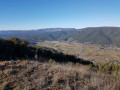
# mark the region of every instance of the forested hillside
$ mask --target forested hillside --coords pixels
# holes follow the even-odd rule
[[[11,30],[5,31],[0,31],[0,37],[3,38],[10,38],[15,37],[29,41],[32,45],[33,44],[38,41],[42,41],[49,40],[49,41],[54,40],[61,40],[59,39],[64,40],[65,40],[66,36],[69,36],[67,35],[77,30],[74,28],[46,28],[48,29],[43,29],[33,30],[29,30],[25,31],[21,30],[13,30],[9,31]]]
[[[58,28],[42,29],[38,30],[22,31],[0,31],[0,37],[5,38],[17,37],[28,41],[32,44],[36,43],[35,42],[48,40],[49,41],[63,40],[64,41],[68,40],[69,38],[73,38],[73,40],[77,40],[76,41],[84,43],[85,42],[89,42],[95,44],[108,45],[112,44],[117,46],[120,47],[120,28],[118,27],[89,27],[87,28],[80,29],[68,28]]]
[[[15,60],[19,59],[23,60],[24,59],[28,59],[33,60],[31,59],[38,60],[41,58],[46,58],[47,62],[48,61],[51,59],[57,61],[55,62],[68,63],[66,62],[79,63],[84,65],[88,65],[93,63],[89,61],[88,61],[78,58],[76,58],[76,57],[72,55],[68,55],[58,51],[55,52],[54,50],[47,48],[38,47],[34,46],[30,46],[28,42],[20,40],[21,39],[16,38],[13,38],[9,39],[0,39],[0,59],[1,61],[8,60]],[[44,62],[46,61],[42,61],[40,62]]]
[[[94,28],[96,27],[92,28],[93,27],[89,28],[80,29],[76,32],[72,33],[71,36],[73,39],[78,41],[79,42],[89,42],[94,44],[98,44],[107,45],[113,44],[117,46],[120,46],[120,28],[118,27],[98,27]]]

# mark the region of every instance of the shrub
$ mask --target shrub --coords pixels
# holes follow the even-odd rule
[[[49,61],[50,64],[55,64],[56,63],[55,60],[51,59]]]

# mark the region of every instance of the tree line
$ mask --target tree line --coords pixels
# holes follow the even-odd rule
[[[15,37],[14,38],[8,39],[0,39],[0,59],[1,61],[6,60],[13,60],[22,59],[20,60],[25,59],[30,59],[39,60],[40,57],[43,57],[49,59],[47,60],[52,59],[53,59],[57,62],[61,62],[68,63],[66,62],[80,63],[85,65],[89,65],[92,64],[93,66],[93,63],[89,61],[84,60],[79,58],[76,58],[76,57],[72,55],[68,55],[61,52],[54,52],[50,49],[42,48],[29,45],[29,43],[27,41],[21,40]]]

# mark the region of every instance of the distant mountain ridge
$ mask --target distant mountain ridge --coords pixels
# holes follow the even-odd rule
[[[70,38],[74,38],[72,39],[82,43],[87,42],[89,42],[95,44],[108,45],[112,44],[117,46],[120,47],[120,27],[89,27],[87,28],[80,29],[70,28],[50,28],[34,30],[22,31],[24,30],[16,31],[0,31],[0,37],[3,38],[7,38],[16,37],[27,40],[28,41],[33,42],[42,41],[49,40],[47,41],[59,40],[63,40],[65,41],[69,39]]]
[[[30,30],[25,31],[23,30],[14,30],[10,31],[12,30],[8,31],[10,30],[6,31],[8,30],[4,31],[0,31],[0,37],[3,38],[10,38],[15,37],[26,40],[32,43],[39,41],[52,40],[56,40],[62,36],[67,33],[70,33],[76,31],[76,29],[74,28],[48,28],[44,29]]]
[[[96,44],[108,45],[113,44],[117,46],[120,46],[120,27],[90,27],[88,28],[80,29],[76,32],[72,33],[72,35],[73,39],[78,41],[79,42],[90,42]]]

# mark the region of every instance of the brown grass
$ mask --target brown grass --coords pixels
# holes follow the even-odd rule
[[[26,61],[16,61],[18,62],[13,64],[18,64],[16,65],[11,65],[13,62],[5,66],[5,69],[0,71],[0,90],[9,90],[10,88],[16,90],[120,90],[120,83],[110,77],[110,76],[102,74],[98,72],[91,70],[89,70],[87,66],[83,66],[78,64],[74,65],[75,64],[67,64],[49,63],[41,63],[37,61],[30,61],[24,60]],[[16,62],[15,60],[14,62]]]

